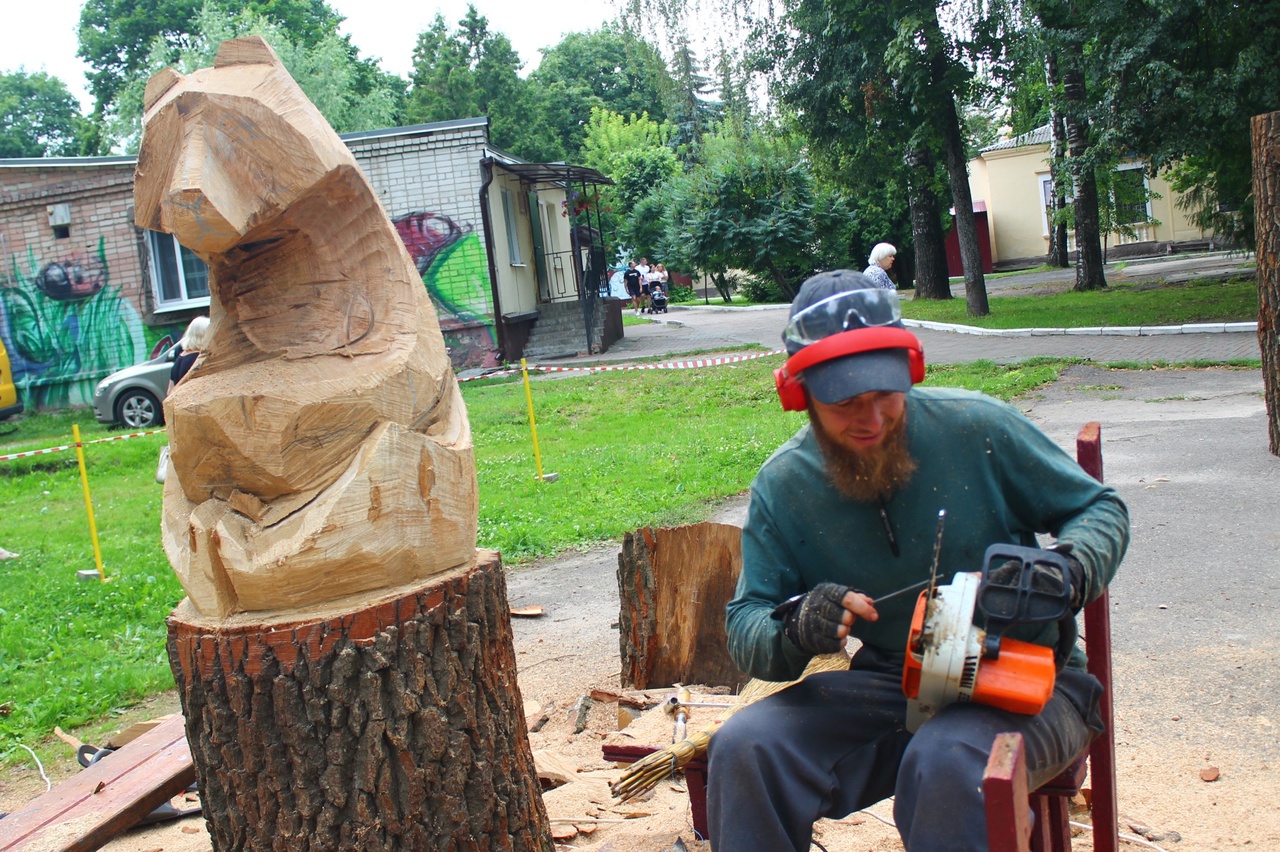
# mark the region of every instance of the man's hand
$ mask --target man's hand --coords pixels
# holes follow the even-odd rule
[[[856,616],[873,621],[879,618],[870,599],[846,586],[828,582],[819,584],[796,601],[783,616],[785,634],[796,646],[809,653],[817,655],[833,653],[841,649]]]

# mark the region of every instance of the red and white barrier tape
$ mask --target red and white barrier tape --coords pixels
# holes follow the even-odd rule
[[[692,369],[742,362],[785,353],[783,349],[766,352],[716,358],[705,358],[639,365],[559,366],[547,366],[531,365],[526,368],[530,372],[585,372]],[[75,448],[73,444],[0,456],[0,462],[38,455],[55,453]],[[134,438],[164,432],[164,428],[122,435],[117,435],[81,442],[85,445]],[[459,379],[459,383],[520,374],[520,369],[507,369]]]
[[[76,448],[74,443],[55,447],[4,455],[0,455],[0,461],[4,461],[64,451]],[[122,435],[117,435],[81,442],[82,445],[94,444],[140,437],[165,432],[164,428]]]
[[[592,372],[615,371],[692,369],[742,362],[785,353],[783,349],[745,355],[677,361],[650,364],[628,365],[570,366],[549,366],[531,365],[527,367],[528,372]],[[521,372],[518,368],[491,372],[476,376],[458,379],[462,382],[516,375]]]

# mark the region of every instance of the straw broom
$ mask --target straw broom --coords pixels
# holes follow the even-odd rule
[[[672,744],[650,754],[630,765],[610,788],[614,797],[625,801],[650,791],[662,780],[670,777],[695,757],[705,755],[711,738],[720,725],[735,712],[751,703],[780,691],[799,681],[777,682],[752,679],[738,696],[736,702],[730,705],[713,724],[690,735],[682,741]],[[850,657],[842,651],[812,658],[799,679],[815,673],[848,669]]]

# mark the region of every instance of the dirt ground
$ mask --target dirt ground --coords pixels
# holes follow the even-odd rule
[[[1277,557],[1280,541],[1275,484],[1280,465],[1266,453],[1260,377],[1256,371],[1175,371],[1124,375],[1080,367],[1021,407],[1064,447],[1084,419],[1103,419],[1107,476],[1130,506],[1135,530],[1130,552],[1113,586],[1119,803],[1123,833],[1152,839],[1123,848],[1194,852],[1240,849],[1280,850],[1279,700],[1275,682]],[[602,758],[601,743],[618,728],[618,705],[590,700],[590,691],[619,689],[617,546],[563,556],[514,569],[507,578],[512,607],[541,606],[541,617],[513,619],[521,693],[531,719],[547,719],[529,738],[536,755],[552,754],[575,780],[543,795],[561,849],[589,852],[664,852],[679,848],[703,852],[710,847],[696,840],[682,780],[673,779],[642,800],[619,804],[607,790],[620,771]],[[903,849],[890,825],[891,805],[885,801],[867,812],[817,826],[816,838],[828,852],[888,852]],[[205,852],[211,848],[201,818],[188,818],[130,833],[103,848],[112,852]],[[33,768],[20,766],[0,776],[0,811],[16,810],[45,788]],[[120,724],[176,709],[171,695],[131,712]],[[732,522],[742,516],[746,500],[737,497],[720,507],[712,519]],[[50,769],[55,781],[76,769],[73,760]],[[1094,848],[1086,830],[1074,841],[1077,852]]]

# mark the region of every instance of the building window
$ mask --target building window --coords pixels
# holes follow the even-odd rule
[[[158,310],[162,311],[205,306],[209,304],[208,268],[202,260],[189,250],[181,245],[169,234],[153,231],[145,231],[150,254],[152,282]]]
[[[1151,221],[1150,194],[1145,172],[1141,164],[1133,164],[1119,167],[1114,175],[1112,183],[1112,194],[1115,211],[1115,221],[1117,225],[1129,225],[1145,223]]]
[[[501,196],[509,259],[510,265],[521,265],[523,262],[521,254],[517,229],[517,213],[511,193],[504,186],[501,190]]]

